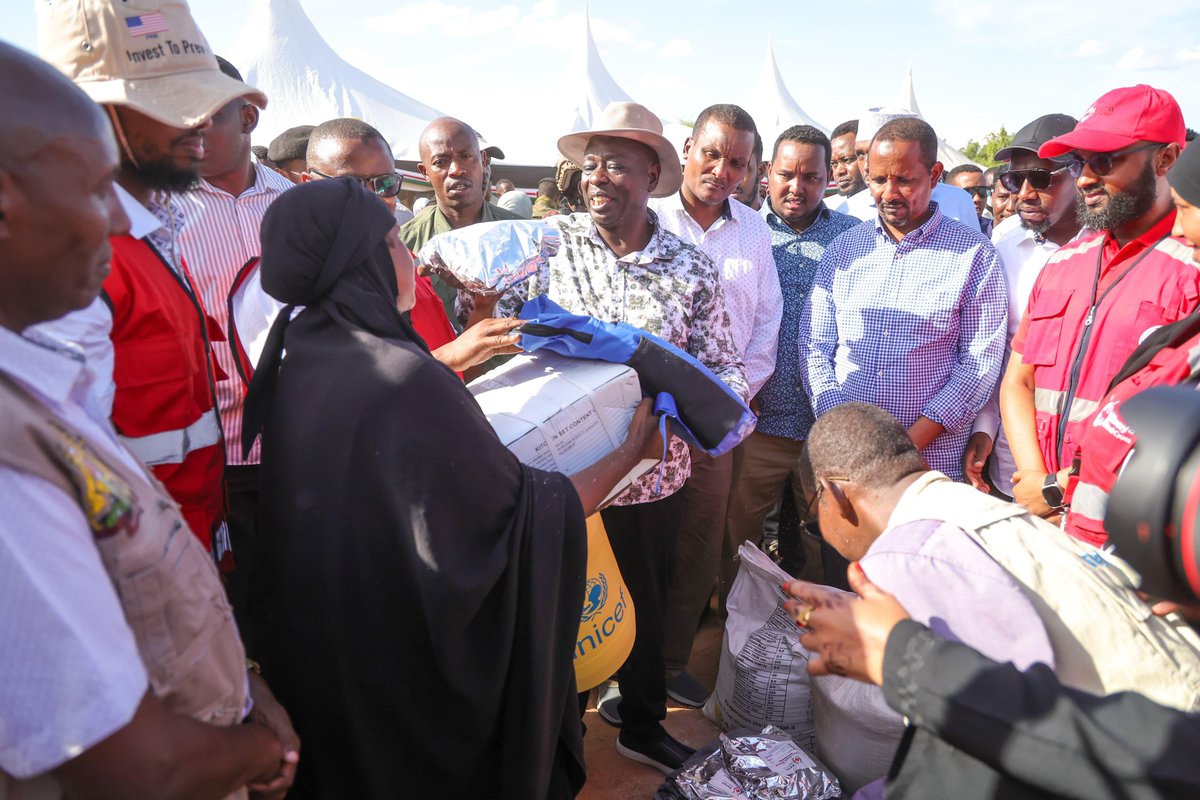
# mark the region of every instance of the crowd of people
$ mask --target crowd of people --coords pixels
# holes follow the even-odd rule
[[[1052,113],[1025,123],[989,170],[967,164],[944,172],[934,128],[905,108],[873,107],[831,132],[798,124],[765,143],[753,118],[735,104],[706,107],[679,150],[650,109],[614,102],[588,131],[562,132],[555,171],[530,194],[490,174],[498,153],[464,120],[437,118],[419,136],[420,169],[433,193],[409,210],[388,139],[367,120],[339,118],[289,129],[262,148],[250,143],[270,100],[209,49],[183,2],[160,9],[172,41],[158,45],[111,0],[38,4],[40,58],[0,42],[0,402],[0,797],[573,798],[585,783],[583,710],[572,665],[585,581],[586,517],[600,515],[637,615],[632,653],[595,700],[623,756],[671,774],[695,752],[664,729],[668,701],[699,708],[711,690],[687,670],[701,617],[728,594],[743,542],[762,544],[767,518],[787,499],[803,524],[780,527],[778,548],[815,670],[879,683],[905,738],[889,775],[857,789],[856,797],[1198,796],[1195,719],[1166,708],[1179,685],[1170,671],[1117,681],[1103,662],[1081,686],[1061,630],[1077,620],[980,545],[980,529],[1016,530],[1054,553],[1106,558],[1108,497],[1137,440],[1121,409],[1147,387],[1200,382],[1200,153],[1170,92],[1144,85],[1107,91],[1079,118]],[[689,353],[752,408],[757,426],[734,450],[716,458],[660,431],[646,399],[621,446],[580,473],[565,476],[524,466],[502,445],[464,383],[520,349],[520,305],[541,294],[571,313],[633,325]],[[501,296],[478,294],[414,261],[431,238],[475,224],[533,218],[556,230],[561,246],[529,279]],[[996,692],[1145,691],[1077,722],[1028,727],[1040,706],[946,695],[920,675],[924,660],[968,676],[990,657],[1037,683],[1024,690],[1005,672]],[[664,462],[605,504],[611,489],[644,457]],[[865,599],[855,606],[816,583],[853,589]],[[1133,638],[1137,620],[1100,621]],[[1127,742],[1117,711],[1139,716]]]

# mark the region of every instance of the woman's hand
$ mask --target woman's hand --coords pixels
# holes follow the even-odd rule
[[[787,606],[805,632],[801,637],[801,644],[815,653],[808,663],[808,673],[815,675],[833,674],[881,685],[883,680],[883,661],[888,637],[896,623],[910,617],[904,608],[889,594],[870,582],[858,562],[853,562],[848,570],[849,584],[859,597],[832,588],[801,581],[795,581],[785,585],[784,590],[794,598],[787,601]]]
[[[523,351],[518,345],[521,336],[511,332],[525,321],[514,318],[486,318],[468,328],[454,340],[433,351],[434,357],[457,372],[463,372],[472,367],[485,362],[494,356],[519,353]]]

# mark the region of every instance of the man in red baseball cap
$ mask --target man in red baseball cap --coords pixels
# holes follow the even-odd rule
[[[1184,147],[1185,127],[1179,106],[1168,92],[1145,85],[1112,90],[1093,103],[1072,131],[1048,141],[1039,148],[1038,157],[1065,162],[1076,183],[1078,221],[1091,232],[1062,247],[1052,256],[1034,284],[1024,317],[1012,341],[1012,356],[1001,386],[1001,414],[1014,459],[1013,496],[1034,513],[1055,518],[1062,513],[1081,431],[1094,414],[1111,381],[1147,331],[1187,316],[1200,302],[1200,276],[1191,260],[1191,248],[1181,239],[1170,236],[1176,215],[1165,176]]]

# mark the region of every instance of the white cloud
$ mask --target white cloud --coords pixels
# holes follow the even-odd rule
[[[1092,38],[1081,43],[1073,55],[1079,58],[1090,58],[1102,55],[1108,52],[1111,47],[1106,43]]]
[[[1175,55],[1175,61],[1182,63],[1187,63],[1195,61],[1200,61],[1200,44],[1177,51]]]
[[[1117,69],[1132,71],[1142,71],[1162,69],[1169,65],[1167,60],[1161,53],[1150,53],[1143,47],[1139,45],[1126,52],[1117,63]]]
[[[673,59],[684,58],[692,54],[694,48],[691,42],[684,39],[676,38],[667,42],[659,51],[659,56],[664,59]]]

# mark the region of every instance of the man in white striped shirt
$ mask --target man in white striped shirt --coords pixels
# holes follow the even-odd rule
[[[199,166],[201,181],[195,189],[177,197],[185,219],[178,241],[206,310],[228,337],[228,295],[233,281],[244,264],[261,253],[259,230],[262,218],[272,202],[293,184],[276,172],[252,161],[250,137],[258,122],[258,108],[239,97],[221,108],[213,117],[205,138],[205,155]],[[226,481],[229,529],[235,568],[228,576],[227,590],[246,639],[250,629],[244,616],[250,574],[258,488],[259,444],[255,444],[248,457],[242,458],[241,435],[244,385],[238,378],[232,354],[227,342],[213,341],[217,363],[229,378],[216,384],[217,400],[226,441]],[[217,58],[223,72],[240,81],[243,77],[226,60]]]

